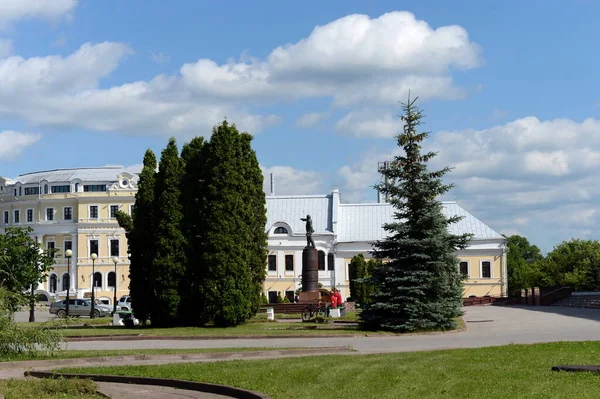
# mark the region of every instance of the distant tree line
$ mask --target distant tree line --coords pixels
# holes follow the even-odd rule
[[[139,179],[135,205],[131,216],[119,211],[117,219],[127,233],[130,256],[130,293],[135,316],[143,322],[149,321],[155,327],[188,326],[233,326],[241,323],[256,314],[261,303],[262,286],[266,275],[265,268],[267,252],[266,221],[266,201],[263,189],[263,176],[255,152],[251,147],[252,135],[238,131],[236,127],[225,121],[214,128],[209,141],[196,137],[184,145],[179,155],[175,139],[171,137],[158,163],[152,150],[146,151]]]
[[[534,287],[553,287],[568,286],[577,291],[600,291],[600,242],[596,240],[589,240],[573,239],[559,243],[553,250],[544,256],[538,247],[529,243],[526,237],[516,235],[507,237],[508,252],[507,257],[508,279],[509,292],[513,295],[517,295],[522,289]]]

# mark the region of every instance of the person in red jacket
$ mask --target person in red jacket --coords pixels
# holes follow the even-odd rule
[[[332,288],[331,294],[330,299],[331,297],[331,309],[336,309],[338,304],[337,301],[338,298],[335,295],[335,288]]]
[[[341,307],[343,302],[341,294],[338,290],[334,288],[334,294],[333,294],[336,299],[336,304],[340,307]]]

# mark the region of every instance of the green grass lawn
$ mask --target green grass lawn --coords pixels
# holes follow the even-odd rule
[[[347,399],[390,398],[475,398],[600,398],[600,376],[589,373],[560,373],[551,371],[552,365],[577,364],[600,364],[600,342],[566,342],[534,345],[513,345],[500,347],[377,355],[337,355],[257,361],[227,361],[207,363],[174,364],[159,366],[132,366],[61,369],[71,373],[96,373],[171,378],[225,384],[263,392],[275,399],[335,397]]]
[[[302,350],[305,348],[289,347],[246,347],[242,348],[205,348],[183,349],[171,349],[165,348],[153,349],[109,350],[60,350],[50,353],[41,351],[31,356],[27,354],[9,356],[0,358],[0,362],[42,360],[50,360],[99,357],[118,356],[151,355],[188,354],[209,353],[238,352],[260,351],[279,350]]]
[[[8,399],[41,399],[91,399],[102,398],[106,397],[95,393],[96,385],[93,381],[87,380],[73,380],[59,379],[55,380],[49,379],[35,379],[21,380],[14,379],[10,380],[0,380],[0,392]]]

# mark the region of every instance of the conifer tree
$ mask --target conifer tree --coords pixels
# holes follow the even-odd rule
[[[152,277],[155,283],[154,290],[156,294],[152,314],[152,325],[158,327],[168,327],[177,325],[180,301],[180,285],[184,278],[187,266],[186,253],[186,240],[182,232],[183,209],[180,190],[183,174],[183,163],[179,155],[175,139],[171,138],[166,148],[162,151],[155,186],[154,216],[155,220],[155,254],[152,266]]]
[[[246,181],[252,175],[247,169],[249,164],[242,138],[236,127],[225,121],[213,129],[213,133],[207,148],[207,155],[205,167],[205,228],[201,245],[203,274],[202,289],[205,315],[203,319],[212,319],[215,326],[231,326],[239,324],[252,316],[260,297],[255,285],[255,274],[251,266],[255,259],[253,251],[257,235],[255,231],[257,202],[249,193],[254,191],[246,186],[254,184],[252,180]]]
[[[135,202],[131,218],[123,212],[117,212],[117,220],[120,226],[125,229],[127,237],[130,256],[130,270],[129,274],[130,282],[129,287],[133,310],[135,317],[144,323],[150,318],[154,304],[154,275],[152,267],[154,261],[155,247],[154,203],[155,195],[155,179],[157,164],[156,156],[149,148],[144,155],[143,168],[139,176],[138,185],[138,190],[135,196]]]
[[[395,156],[383,173],[389,183],[381,183],[377,188],[388,197],[391,204],[395,209],[393,222],[383,224],[388,236],[374,244],[373,256],[380,261],[367,281],[377,287],[369,303],[365,304],[361,317],[364,327],[397,331],[410,331],[422,329],[450,329],[456,326],[455,318],[461,315],[462,295],[462,279],[458,267],[458,258],[453,254],[456,250],[466,248],[471,235],[455,235],[450,233],[448,227],[460,220],[460,217],[446,217],[443,212],[443,205],[438,198],[451,189],[452,185],[443,183],[441,179],[451,168],[431,172],[426,164],[437,154],[433,152],[421,153],[421,144],[429,133],[417,131],[423,117],[422,111],[415,104],[417,99],[411,100],[409,95],[408,103],[402,104],[404,113],[401,118],[404,123],[404,131],[396,136],[398,146],[404,149],[400,156]]]

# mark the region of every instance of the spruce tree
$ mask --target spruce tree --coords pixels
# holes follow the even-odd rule
[[[155,251],[154,214],[155,182],[157,163],[155,154],[149,148],[144,155],[143,168],[139,176],[138,185],[138,190],[135,196],[135,202],[131,218],[123,212],[117,212],[117,220],[120,226],[125,229],[127,237],[130,256],[130,270],[129,274],[130,282],[129,288],[132,304],[133,313],[143,324],[150,318],[154,305],[154,274],[152,269]]]
[[[441,178],[449,171],[449,167],[436,171],[428,171],[427,163],[437,154],[433,152],[421,153],[421,144],[430,133],[417,131],[423,117],[422,111],[415,104],[417,98],[411,100],[409,95],[408,103],[402,104],[404,113],[401,118],[404,123],[404,131],[396,136],[398,146],[404,151],[395,158],[383,172],[388,182],[376,186],[380,191],[388,196],[390,204],[395,208],[394,221],[383,225],[388,236],[374,244],[373,256],[382,262],[376,266],[368,282],[377,287],[370,303],[366,303],[360,317],[366,328],[399,331],[412,331],[422,329],[451,329],[456,327],[455,318],[461,315],[462,295],[462,280],[455,251],[466,248],[470,239],[470,234],[456,235],[449,233],[449,226],[459,221],[461,217],[446,217],[443,212],[443,204],[437,199],[452,188],[452,184],[444,184]]]
[[[231,326],[239,324],[252,316],[260,297],[255,288],[255,273],[251,265],[255,258],[253,252],[255,235],[256,200],[248,194],[252,192],[248,187],[254,182],[246,180],[250,174],[246,169],[249,163],[246,156],[241,136],[236,127],[225,121],[214,128],[207,150],[205,169],[205,195],[204,210],[205,214],[203,238],[200,248],[204,273],[201,290],[204,304],[204,320],[212,319],[215,326]]]
[[[183,209],[180,190],[183,174],[183,163],[179,155],[175,139],[171,138],[166,148],[162,151],[155,186],[154,216],[155,220],[155,254],[152,266],[152,277],[155,283],[155,302],[152,314],[152,325],[158,327],[170,327],[175,325],[179,322],[178,318],[180,302],[180,285],[184,278],[187,266],[186,253],[186,240],[182,232]]]

